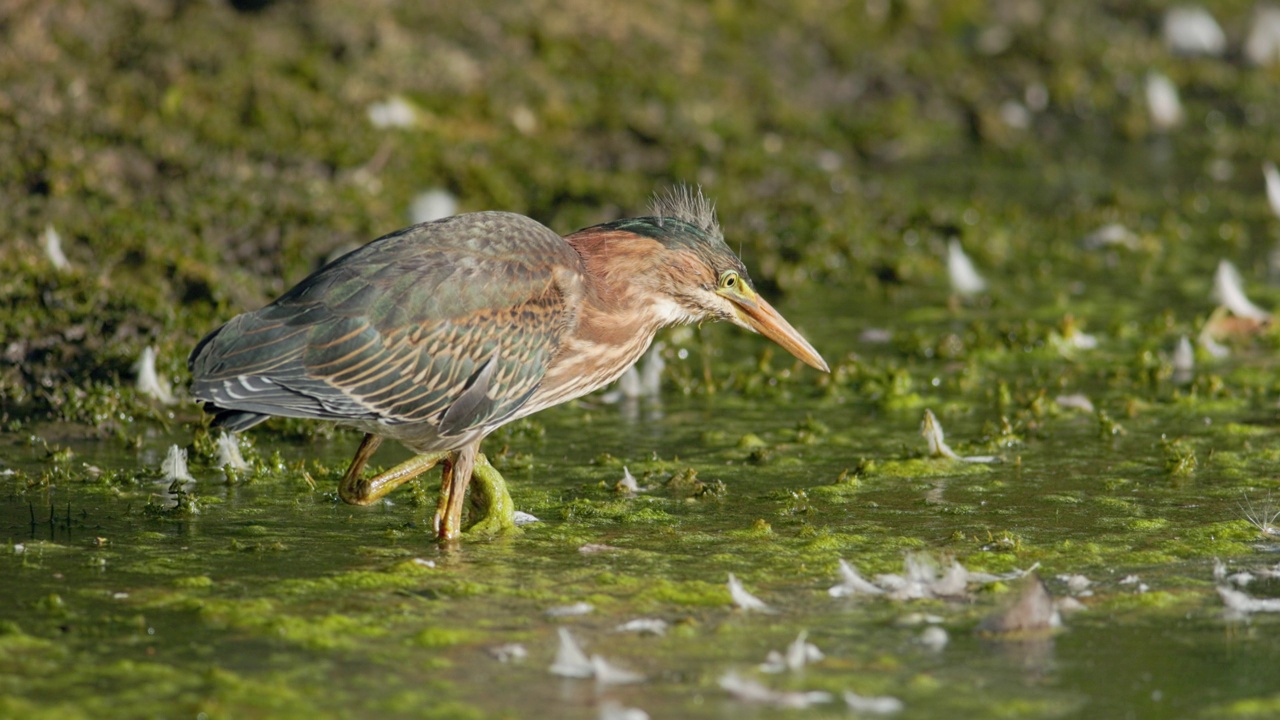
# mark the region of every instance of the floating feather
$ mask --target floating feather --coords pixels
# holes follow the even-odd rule
[[[756,681],[744,678],[731,671],[720,678],[719,685],[741,702],[769,705],[784,708],[803,709],[819,703],[827,703],[833,699],[830,693],[819,691],[784,691],[774,690]]]
[[[773,612],[772,608],[764,602],[746,590],[732,572],[728,574],[728,586],[733,603],[741,609],[749,611]]]
[[[1225,307],[1233,314],[1239,317],[1264,322],[1270,319],[1270,313],[1259,307],[1249,300],[1243,289],[1243,282],[1240,274],[1233,264],[1224,258],[1219,264],[1215,273],[1211,297]]]
[[[888,696],[879,696],[873,697],[861,696],[851,691],[845,691],[842,696],[849,708],[856,713],[865,714],[887,715],[902,711],[905,706],[901,700]]]
[[[147,346],[143,351],[141,355],[133,367],[136,375],[135,386],[138,392],[144,396],[149,397],[165,405],[170,405],[174,403],[172,391],[166,379],[159,376],[156,367],[156,354],[153,347]]]
[[[373,126],[380,129],[395,128],[407,128],[416,125],[418,121],[418,112],[412,103],[400,96],[393,96],[385,101],[373,103],[367,107],[367,116]]]
[[[228,433],[221,433],[216,442],[217,458],[216,462],[219,467],[229,468],[234,471],[241,472],[248,470],[249,466],[243,457],[240,449],[238,439],[235,435]]]
[[[164,480],[171,483],[176,482],[187,482],[195,480],[188,471],[186,450],[176,445],[171,445],[161,466],[161,473]]]
[[[1213,16],[1204,7],[1192,5],[1173,6],[1166,12],[1163,22],[1163,35],[1167,46],[1174,54],[1186,56],[1202,56],[1219,57],[1223,55],[1227,46],[1226,36],[1222,28]]]
[[[987,286],[986,282],[977,271],[972,261],[964,251],[957,239],[953,238],[948,242],[947,257],[947,269],[953,291],[962,296],[970,296],[978,294],[986,290]]]
[[[63,251],[61,243],[61,236],[51,224],[46,226],[41,238],[41,243],[47,258],[55,268],[61,271],[69,270],[71,265]]]
[[[993,463],[998,459],[994,456],[961,456],[954,452],[946,443],[943,429],[931,410],[926,409],[924,418],[921,425],[921,433],[928,445],[928,453],[930,457],[939,457],[966,462],[979,463]]]
[[[410,219],[412,224],[416,224],[434,221],[455,215],[458,211],[458,200],[452,193],[442,189],[431,189],[418,194],[410,204]]]
[[[1147,74],[1145,85],[1145,93],[1152,125],[1159,131],[1168,131],[1180,126],[1184,120],[1184,113],[1177,86],[1166,76],[1154,70]]]

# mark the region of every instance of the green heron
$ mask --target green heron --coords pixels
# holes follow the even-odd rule
[[[388,234],[325,265],[266,307],[236,317],[201,340],[189,357],[193,394],[215,418],[212,424],[238,433],[272,416],[333,420],[366,433],[339,486],[339,496],[348,503],[366,506],[439,463],[444,470],[434,530],[442,540],[458,537],[466,487],[474,476],[473,504],[488,507],[470,529],[492,533],[512,525],[513,509],[502,478],[479,451],[482,439],[503,424],[584,395],[613,382],[645,352],[657,331],[666,326],[716,318],[764,334],[816,370],[829,370],[818,352],[754,290],[745,267],[724,241],[711,204],[699,192],[685,188],[655,199],[652,215],[593,226],[563,237],[530,218],[506,212],[476,212],[417,225]],[[398,441],[418,455],[370,479],[363,468],[385,437]]]

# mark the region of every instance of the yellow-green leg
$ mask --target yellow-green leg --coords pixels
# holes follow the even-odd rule
[[[455,540],[461,533],[461,518],[466,490],[474,478],[472,494],[472,523],[467,529],[468,533],[493,535],[514,528],[514,507],[502,476],[478,450],[478,441],[450,454],[444,464],[440,500],[433,524],[440,540]]]
[[[461,516],[467,489],[474,477],[476,481],[472,496],[472,522],[467,531],[479,534],[495,534],[514,528],[514,507],[502,476],[478,450],[478,441],[456,451],[444,451],[418,455],[372,478],[363,477],[364,467],[382,442],[380,437],[367,433],[339,485],[339,496],[349,504],[368,505],[383,497],[405,483],[439,464],[443,466],[441,490],[433,527],[441,540],[455,540],[461,533]]]
[[[514,507],[504,479],[497,469],[492,466],[483,454],[479,454],[473,471],[472,508],[473,521],[466,532],[490,535],[510,530],[515,527],[514,516]]]
[[[443,541],[449,541],[457,539],[461,533],[461,513],[466,490],[470,481],[478,449],[478,443],[473,443],[457,451],[451,452],[443,463],[442,480],[438,507],[433,521],[433,525],[439,539]]]
[[[383,497],[406,482],[429,470],[447,457],[449,453],[441,452],[418,455],[372,478],[363,478],[363,469],[381,443],[381,437],[367,433],[339,485],[339,495],[345,503],[357,505],[368,505]]]

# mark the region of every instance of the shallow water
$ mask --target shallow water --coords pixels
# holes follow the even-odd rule
[[[1243,591],[1274,600],[1278,542],[1244,518],[1269,520],[1279,503],[1277,328],[1227,327],[1225,360],[1200,347],[1189,378],[1174,373],[1172,350],[1209,324],[1211,276],[1221,258],[1235,262],[1257,304],[1280,308],[1280,222],[1266,200],[1259,166],[1277,155],[1277,68],[1246,64],[1239,43],[1259,24],[1254,2],[1213,3],[1231,45],[1225,57],[1181,56],[1162,37],[1164,3],[628,3],[143,3],[10,3],[0,27],[0,448],[0,717],[607,717],[607,700],[662,718],[850,716],[840,693],[900,698],[903,717],[1280,717],[1274,616],[1226,617],[1213,564],[1258,575]],[[330,254],[398,227],[423,191],[453,193],[460,208],[521,211],[563,232],[640,211],[649,192],[680,181],[699,183],[717,200],[723,227],[763,290],[833,363],[831,377],[797,365],[761,340],[722,326],[664,333],[668,366],[660,402],[608,405],[596,396],[501,430],[485,446],[520,507],[543,520],[513,535],[438,547],[428,529],[436,491],[429,480],[363,510],[339,503],[335,485],[360,438],[276,420],[245,435],[252,470],[229,478],[217,468],[196,407],[159,407],[130,387],[133,361],[150,345],[182,398],[186,353],[215,325],[282,292]],[[841,558],[868,577],[899,572],[912,552],[993,574],[1035,567],[1053,594],[1082,604],[1054,634],[991,638],[976,630],[1020,591],[1017,581],[975,583],[949,599],[831,598]],[[551,674],[560,629],[645,683],[610,687]],[[796,711],[737,700],[719,684],[728,672],[778,690],[832,692],[832,701]],[[1151,117],[1142,86],[1155,70],[1181,88],[1186,121],[1176,129]],[[953,238],[969,253],[989,288],[970,300],[951,296],[944,259]],[[800,673],[764,674],[757,666],[803,632],[826,656]],[[931,409],[959,454],[998,456],[994,465],[927,458],[919,424]],[[158,469],[172,444],[188,449],[195,481],[172,491]],[[736,610],[726,583],[731,572],[776,613]],[[373,127],[367,110],[392,103],[408,111],[408,127]],[[1090,248],[1082,238],[1111,223],[1131,231],[1123,244]],[[670,622],[662,638],[613,631],[636,617]],[[631,498],[614,490],[626,466],[647,490]],[[946,628],[946,647],[925,648],[923,622]],[[1098,410],[1070,410],[1055,398],[1080,393]],[[516,642],[527,658],[503,663],[492,651]],[[548,609],[590,603],[588,615],[550,617]],[[373,462],[386,468],[406,455],[386,446]],[[1062,578],[1089,577],[1087,595]]]
[[[745,353],[743,364],[719,361],[720,392],[610,405],[595,401],[549,411],[492,437],[485,447],[508,478],[517,507],[543,520],[511,536],[438,547],[427,532],[435,488],[402,489],[372,508],[350,508],[335,499],[336,480],[359,439],[350,433],[303,441],[264,429],[249,433],[254,470],[230,482],[193,447],[194,508],[182,512],[157,471],[170,443],[189,445],[190,434],[152,431],[130,450],[120,441],[77,438],[76,428],[32,427],[40,442],[8,433],[0,452],[17,474],[0,504],[0,570],[9,600],[0,612],[5,715],[226,716],[598,717],[606,700],[644,709],[653,717],[846,717],[842,691],[901,698],[904,717],[1180,717],[1264,714],[1280,705],[1274,677],[1276,619],[1227,620],[1213,584],[1214,557],[1234,570],[1270,567],[1280,558],[1263,535],[1243,520],[1242,503],[1266,504],[1280,461],[1269,447],[1274,412],[1243,396],[1203,398],[1190,385],[1118,383],[1105,367],[1128,362],[1134,343],[1111,339],[1082,363],[1041,348],[985,349],[987,364],[911,357],[898,338],[887,347],[848,338],[894,313],[848,321],[818,346],[849,348],[831,384],[802,368],[753,375],[758,339],[714,334],[723,354]],[[1003,572],[1036,564],[1055,596],[1070,594],[1060,575],[1085,574],[1095,583],[1059,633],[1031,639],[981,637],[976,623],[1008,602],[1016,583],[974,584],[964,598],[906,601],[828,596],[841,557],[866,576],[899,571],[909,550],[958,560],[971,570]],[[568,627],[587,651],[648,678],[638,685],[607,686],[550,674],[559,627]],[[829,690],[836,698],[803,711],[742,703],[717,686],[729,670],[782,690]],[[933,408],[959,453],[999,455],[991,466],[925,457],[919,425],[925,407]],[[783,650],[803,630],[826,657],[798,673],[765,674],[756,669],[770,650]],[[1002,321],[1000,309],[964,308],[917,322],[909,332],[934,337]],[[1056,406],[1030,389],[1084,387],[1111,419]],[[733,608],[725,582],[731,572],[777,612],[755,613]],[[662,637],[614,632],[618,624],[640,617],[664,619],[672,628]],[[920,645],[920,615],[932,615],[951,640],[941,651]],[[1236,379],[1262,358],[1246,353],[1214,369]],[[625,463],[646,490],[633,498],[614,492]],[[595,609],[585,616],[551,617],[546,611],[582,601]],[[492,649],[522,643],[527,659],[500,663]],[[666,481],[689,467],[703,486],[672,488]],[[802,299],[788,310],[802,325],[819,323]],[[673,377],[697,375],[699,343]],[[1245,589],[1259,598],[1276,593],[1275,581],[1259,580]],[[405,454],[387,447],[374,462],[387,467]]]

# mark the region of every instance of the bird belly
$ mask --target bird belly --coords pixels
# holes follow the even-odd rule
[[[620,346],[601,344],[576,338],[569,340],[547,372],[539,388],[525,405],[520,408],[510,419],[525,417],[546,408],[575,399],[607,386],[615,381],[642,356],[649,346],[653,337],[651,333],[637,338],[635,342]]]

